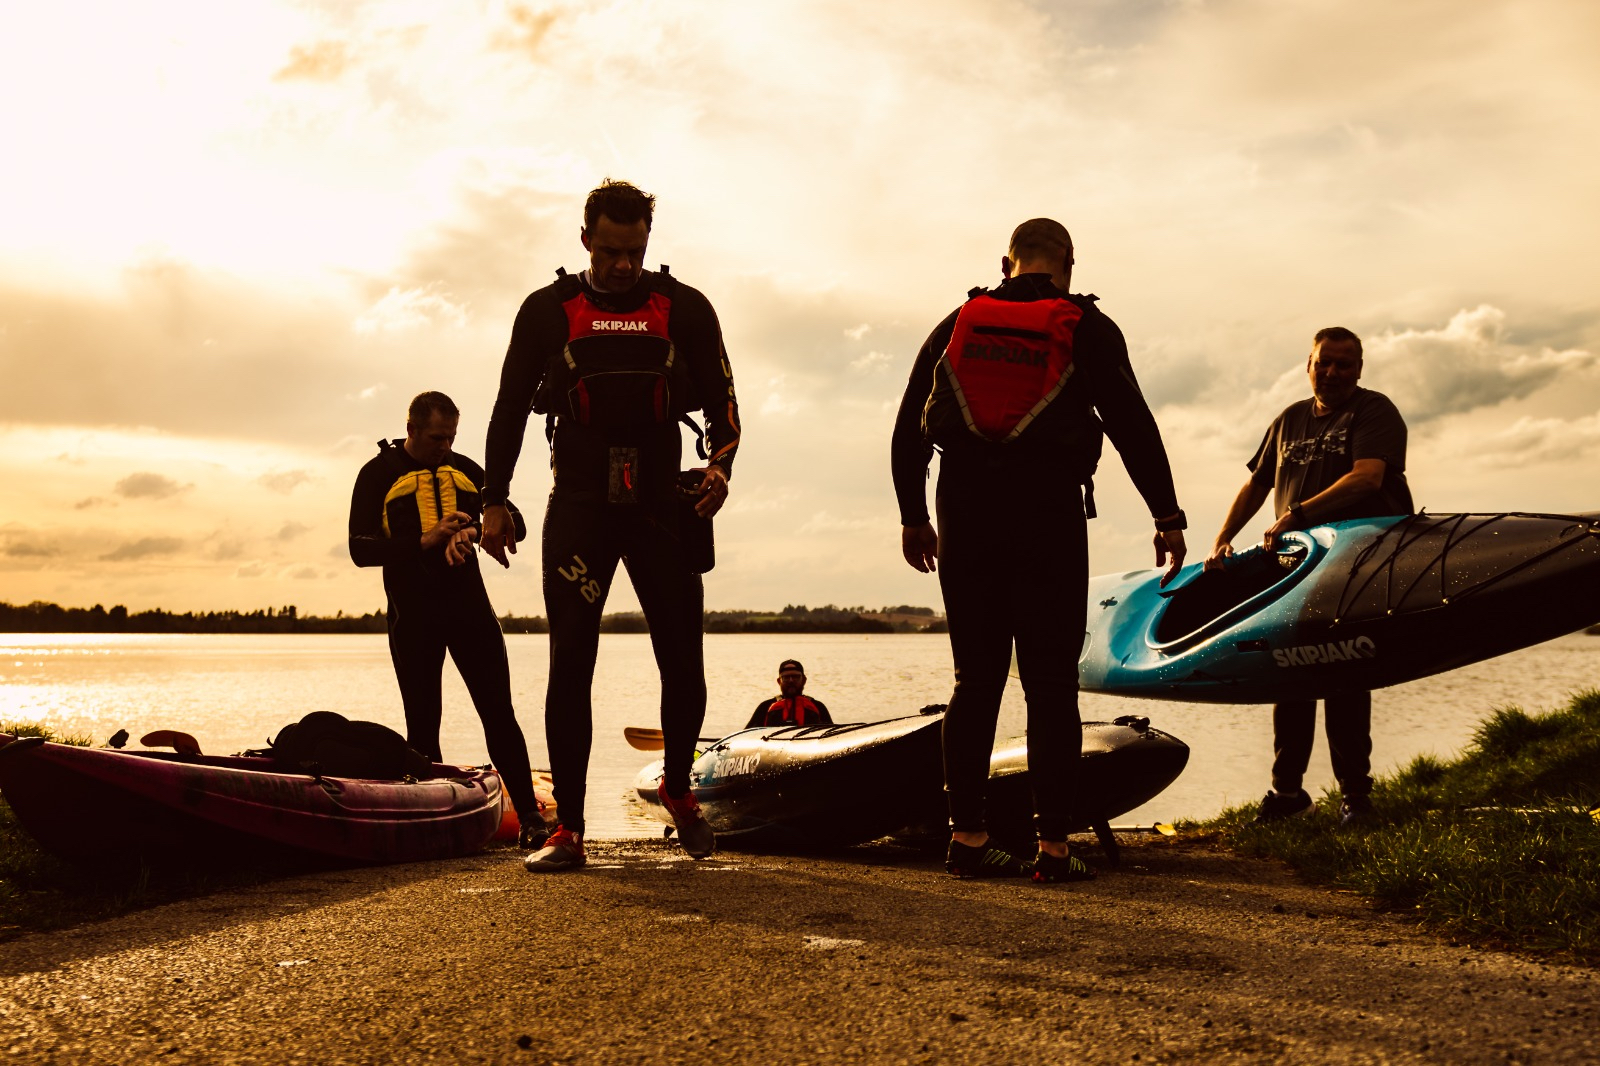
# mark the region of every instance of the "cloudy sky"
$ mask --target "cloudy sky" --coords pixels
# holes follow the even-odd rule
[[[1410,474],[1418,502],[1432,510],[1600,509],[1600,307],[1593,256],[1600,228],[1600,8],[1586,0],[1459,3],[1379,0],[917,0],[913,2],[299,2],[7,5],[0,35],[0,599],[192,610],[295,604],[307,612],[380,607],[379,575],[352,567],[343,542],[351,481],[379,437],[400,435],[409,396],[443,388],[464,408],[459,450],[478,459],[514,309],[559,266],[583,266],[577,235],[583,194],[606,175],[630,179],[661,197],[650,256],[707,293],[720,311],[744,409],[745,439],[707,593],[712,607],[938,602],[935,584],[900,562],[886,451],[893,411],[918,344],[973,284],[992,282],[1013,224],[1043,214],[1066,222],[1078,243],[1076,283],[1121,324],[1172,453],[1196,551],[1208,545],[1267,419],[1306,391],[1302,360],[1317,327],[1343,323],[1367,338],[1366,385],[1391,394],[1411,422]],[[1093,532],[1096,573],[1146,565],[1146,515],[1109,452]],[[535,552],[489,578],[499,608],[542,614]],[[537,513],[550,480],[533,435],[512,496]]]

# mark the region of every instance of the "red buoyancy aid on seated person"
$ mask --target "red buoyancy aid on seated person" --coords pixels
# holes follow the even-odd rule
[[[934,386],[923,412],[924,434],[937,444],[963,429],[984,440],[1003,443],[1015,440],[1059,394],[1074,372],[1073,337],[1084,310],[1066,298],[1023,301],[1002,300],[979,291],[960,309],[949,343],[936,368]]]
[[[822,716],[815,702],[806,696],[801,695],[792,699],[779,697],[773,701],[767,711],[765,726],[791,725],[801,726],[822,722]]]

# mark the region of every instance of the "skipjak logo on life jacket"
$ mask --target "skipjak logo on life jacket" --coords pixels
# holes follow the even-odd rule
[[[566,394],[571,413],[581,424],[606,429],[631,429],[672,420],[671,376],[677,357],[668,330],[672,299],[658,290],[637,310],[622,312],[597,307],[584,290],[562,303],[568,322],[568,340],[562,354],[568,370],[576,379]]]
[[[949,343],[936,368],[934,388],[924,409],[923,426],[927,436],[938,441],[945,431],[960,426],[985,440],[1005,442],[1016,439],[1059,394],[1073,373],[1073,337],[1084,311],[1071,301],[1060,298],[1020,302],[979,294],[970,299],[959,312]]]

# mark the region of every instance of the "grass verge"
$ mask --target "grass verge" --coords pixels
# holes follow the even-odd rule
[[[67,862],[43,850],[17,820],[9,805],[0,798],[0,942],[30,932],[61,928],[224,888],[260,882],[276,872],[264,869],[139,868],[115,870],[93,870]],[[0,724],[0,731],[16,736],[40,736],[62,743],[86,745],[92,742],[88,737],[60,735],[33,723]],[[91,825],[84,832],[95,832]]]
[[[1515,707],[1499,710],[1480,726],[1468,751],[1450,763],[1422,756],[1394,775],[1378,779],[1373,795],[1377,819],[1365,829],[1338,826],[1339,795],[1324,796],[1310,816],[1265,825],[1254,825],[1255,805],[1232,809],[1198,828],[1216,831],[1223,841],[1245,854],[1281,858],[1312,879],[1356,891],[1391,909],[1413,913],[1428,927],[1477,942],[1600,963],[1600,820],[1600,689],[1574,695],[1566,707],[1534,717]]]

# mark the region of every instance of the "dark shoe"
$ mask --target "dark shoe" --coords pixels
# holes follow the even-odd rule
[[[1365,796],[1353,796],[1345,798],[1340,807],[1340,824],[1341,828],[1366,827],[1376,824],[1377,818],[1371,799]]]
[[[531,873],[560,872],[581,867],[587,863],[580,834],[573,834],[564,826],[558,826],[555,832],[549,836],[543,848],[527,857],[525,861],[525,868]]]
[[[1031,880],[1036,883],[1056,883],[1093,880],[1096,875],[1076,856],[1057,857],[1047,853],[1041,849],[1031,868]]]
[[[518,839],[518,846],[521,850],[530,851],[538,850],[544,846],[550,834],[548,829],[541,818],[535,818],[524,821],[519,819],[520,825]]]
[[[715,834],[702,814],[699,804],[691,790],[680,797],[669,797],[663,780],[658,786],[658,797],[665,808],[672,817],[680,844],[689,856],[696,859],[708,857],[715,851]]]
[[[993,847],[991,843],[975,847],[951,840],[947,854],[946,868],[949,873],[959,878],[1022,877],[1031,875],[1032,866],[1001,849]]]
[[[1269,791],[1262,800],[1255,820],[1256,824],[1265,824],[1311,813],[1314,808],[1314,803],[1310,796],[1301,788],[1292,793],[1282,794],[1275,791]]]

